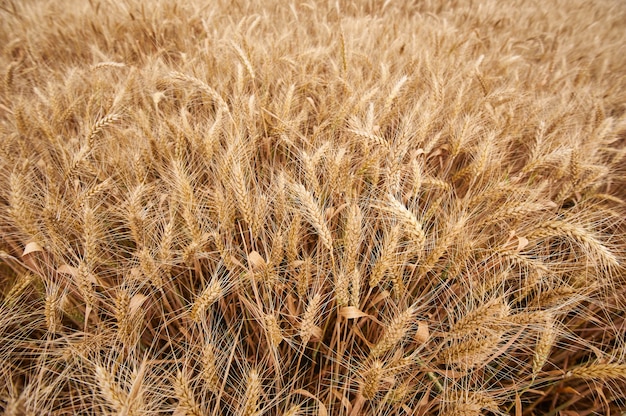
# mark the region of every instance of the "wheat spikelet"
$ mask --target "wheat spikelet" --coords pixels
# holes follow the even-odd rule
[[[549,320],[553,319],[550,311],[540,310],[541,311],[525,312],[519,313],[507,316],[506,321],[514,325],[524,326],[535,325],[544,325]]]
[[[127,291],[120,291],[116,299],[115,310],[115,316],[118,328],[118,335],[123,343],[129,343],[132,331],[130,311],[130,296]]]
[[[278,231],[273,235],[272,240],[272,244],[268,261],[268,264],[273,267],[279,267],[283,260],[285,253],[285,237],[283,231]]]
[[[45,299],[44,312],[46,324],[49,332],[54,333],[59,332],[61,324],[61,319],[59,311],[60,311],[60,304],[62,300],[59,292],[59,287],[55,285],[50,285],[46,290],[46,295]]]
[[[370,354],[373,357],[379,357],[387,352],[398,344],[407,334],[413,322],[416,311],[414,307],[410,306],[405,310],[394,317],[386,327],[378,342],[371,351]]]
[[[178,414],[194,416],[202,416],[203,413],[197,404],[194,395],[194,393],[189,383],[188,377],[184,375],[182,371],[178,371],[174,383],[174,387],[175,395],[178,400],[178,406],[176,412]]]
[[[304,312],[301,320],[299,334],[303,344],[306,345],[309,341],[316,331],[316,323],[322,300],[322,296],[320,293],[316,293],[310,300]]]
[[[236,201],[234,201],[234,198],[230,197],[219,186],[215,188],[214,199],[217,212],[217,216],[221,231],[222,230],[226,233],[231,233],[235,228]]]
[[[377,286],[386,273],[391,267],[393,263],[394,256],[398,247],[399,240],[400,238],[401,228],[399,224],[395,224],[391,228],[387,230],[381,247],[379,256],[371,272],[368,286],[373,287]]]
[[[546,318],[545,327],[542,331],[534,351],[532,363],[532,372],[533,378],[535,378],[547,362],[549,356],[552,348],[555,343],[558,334],[554,326],[553,318],[550,316]]]
[[[527,236],[527,238],[540,238],[566,236],[572,240],[578,242],[586,249],[598,255],[599,259],[608,266],[617,267],[619,263],[615,255],[590,232],[582,227],[569,222],[558,220],[542,222],[536,229]]]
[[[254,69],[247,55],[240,46],[233,42],[231,42],[231,46],[234,48],[237,53],[237,54],[242,61],[250,77],[253,81],[256,77]]]
[[[259,374],[256,369],[251,369],[246,376],[246,384],[245,393],[241,407],[238,413],[241,416],[256,416],[259,408],[262,390],[262,386]]]
[[[80,293],[87,307],[93,308],[96,304],[97,298],[96,292],[93,286],[97,282],[95,277],[91,269],[85,261],[81,261],[77,269],[77,281],[76,283],[78,287]]]
[[[175,71],[170,73],[170,78],[181,81],[190,83],[208,94],[211,98],[215,100],[223,111],[227,113],[229,112],[228,106],[220,94],[216,90],[212,88],[204,82],[195,77]]]
[[[31,237],[35,237],[38,233],[35,221],[29,205],[27,194],[27,188],[25,182],[26,178],[22,175],[14,172],[10,175],[9,182],[10,191],[9,198],[9,212],[16,225],[25,233]]]
[[[548,309],[556,306],[571,305],[573,301],[580,299],[580,293],[574,288],[567,286],[560,286],[558,287],[554,287],[539,293],[534,297],[530,303],[530,306],[539,308]]]
[[[499,299],[498,299],[479,306],[466,315],[462,317],[451,326],[448,335],[453,338],[463,338],[473,333],[479,332],[490,327],[493,323],[497,324],[499,320],[505,317],[508,313],[508,306]]]
[[[385,395],[384,402],[385,402],[391,405],[401,405],[415,392],[415,388],[408,382],[403,382],[402,384],[398,385],[393,388]]]
[[[235,161],[232,165],[231,169],[233,185],[232,183],[233,190],[239,211],[240,211],[244,220],[249,227],[255,228],[255,216],[250,197],[250,193],[247,186],[243,170],[239,162]]]
[[[606,364],[588,364],[577,367],[570,370],[566,373],[566,378],[578,378],[586,380],[597,380],[620,379],[626,379],[626,364],[612,363]]]
[[[297,212],[293,217],[290,223],[287,237],[286,248],[286,256],[289,263],[292,264],[298,260],[301,232],[301,215]]]
[[[498,412],[499,407],[496,401],[485,393],[479,392],[473,392],[460,391],[456,392],[452,392],[449,399],[446,404],[445,409],[445,414],[452,416],[476,416],[484,414],[482,410],[487,410],[493,412]]]
[[[3,305],[4,305],[10,308],[14,306],[18,301],[28,286],[32,284],[36,278],[34,274],[30,273],[24,273],[19,276],[6,294],[3,299]]]
[[[158,259],[161,264],[161,269],[164,275],[169,275],[171,268],[171,262],[173,258],[174,230],[175,225],[173,215],[168,222],[164,226],[159,245]]]
[[[145,247],[139,251],[138,255],[139,263],[141,270],[146,278],[152,285],[158,289],[162,289],[165,283],[159,271],[154,258],[149,248]]]
[[[335,279],[335,296],[336,302],[338,306],[347,306],[350,300],[350,295],[349,291],[350,289],[349,284],[350,286],[349,276],[344,272],[339,272]]]
[[[14,83],[14,77],[16,70],[16,69],[19,65],[21,63],[17,61],[13,61],[8,65],[4,78],[4,84],[5,92],[7,93],[11,91]]]
[[[282,333],[277,317],[273,314],[265,314],[263,318],[264,318],[264,323],[265,329],[267,333],[270,344],[273,348],[277,348],[284,339]]]
[[[361,376],[362,380],[360,388],[361,393],[365,399],[370,400],[374,399],[381,387],[384,374],[384,363],[379,360],[374,360],[363,373]]]
[[[97,64],[95,64],[91,66],[91,70],[96,70],[104,68],[124,68],[127,66],[123,63],[111,61],[107,61],[105,62],[101,62]]]
[[[109,188],[113,182],[111,178],[108,178],[103,181],[99,183],[89,187],[78,199],[79,203],[78,204],[82,209],[87,204],[91,203],[91,200]]]
[[[127,403],[128,395],[117,383],[113,374],[102,366],[96,365],[95,370],[95,375],[101,394],[108,404],[114,409],[119,412],[124,411]]]
[[[317,232],[321,242],[328,251],[332,253],[333,246],[332,243],[332,235],[326,223],[323,213],[314,196],[301,184],[294,184],[292,187],[295,195],[301,203],[308,220]]]
[[[317,167],[317,158],[318,160],[317,151],[315,155],[310,155],[306,152],[302,152],[301,158],[305,179],[308,186],[312,188],[313,195],[318,197],[321,195],[321,191],[316,171]]]
[[[297,416],[301,415],[302,406],[300,405],[292,405],[290,408],[285,411],[282,415],[285,416]]]
[[[358,308],[360,307],[361,287],[361,274],[359,270],[355,267],[350,274],[350,281],[351,285],[350,296],[350,305]]]
[[[388,195],[388,200],[391,212],[397,216],[406,226],[405,230],[418,247],[412,248],[412,251],[416,252],[420,251],[425,241],[425,236],[422,228],[422,224],[418,221],[415,215],[403,204],[391,195]]]
[[[463,369],[470,369],[484,364],[497,347],[501,337],[500,333],[492,333],[485,336],[469,339],[455,344],[447,348],[443,351],[442,355],[446,363],[450,365],[456,365]]]
[[[192,321],[198,322],[201,318],[208,307],[220,298],[223,294],[223,288],[222,283],[218,280],[214,280],[209,284],[195,300],[191,308],[189,316]]]
[[[363,218],[361,210],[357,203],[353,202],[347,209],[345,230],[343,241],[343,264],[344,270],[352,270],[356,267],[362,234],[362,222]]]
[[[143,211],[141,201],[144,190],[142,186],[138,186],[130,192],[127,202],[127,218],[128,226],[131,232],[132,237],[138,247],[142,246],[144,242],[144,229],[145,215]]]
[[[86,149],[91,150],[94,146],[96,137],[106,128],[121,119],[120,115],[114,114],[110,114],[98,120],[91,128],[86,140]]]
[[[202,354],[201,358],[202,368],[200,375],[204,381],[208,390],[214,393],[219,392],[220,386],[220,381],[216,351],[215,345],[207,341],[202,350]]]

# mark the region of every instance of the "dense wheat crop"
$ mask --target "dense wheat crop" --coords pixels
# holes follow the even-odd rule
[[[0,3],[0,412],[10,415],[114,414],[119,415],[560,415],[619,414],[626,406],[626,4],[620,0],[348,1],[5,0]]]

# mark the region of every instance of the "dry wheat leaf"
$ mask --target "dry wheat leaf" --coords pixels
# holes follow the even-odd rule
[[[323,330],[322,328],[318,326],[314,326],[311,331],[311,335],[312,333],[310,340],[312,342],[317,342],[321,340],[323,335]]]
[[[352,409],[352,405],[349,400],[345,395],[346,394],[340,394],[340,392],[336,389],[332,389],[331,391],[333,395],[336,398],[341,402],[343,406],[346,410],[346,414],[350,414]]]
[[[418,321],[418,328],[414,336],[415,340],[422,344],[426,343],[429,339],[429,330],[427,322],[422,321]]]
[[[38,252],[43,251],[43,248],[36,242],[29,242],[25,247],[22,257],[34,252]]]
[[[529,240],[524,237],[518,237],[518,241],[517,252],[520,252],[529,244]]]
[[[60,273],[64,274],[68,274],[75,277],[78,275],[78,269],[74,267],[67,264],[63,264],[57,268],[57,272]]]
[[[138,293],[134,295],[131,299],[129,303],[129,309],[132,315],[133,314],[143,305],[143,304],[147,298],[147,296]]]
[[[346,306],[348,307],[343,307],[339,309],[338,314],[343,317],[347,319],[354,319],[362,317],[369,317],[369,314],[368,314],[353,306]]]
[[[299,394],[309,398],[312,399],[317,402],[319,407],[318,414],[320,416],[327,416],[328,414],[327,408],[319,398],[311,393],[303,389],[298,389],[293,392],[293,394]]]
[[[581,396],[581,393],[577,391],[577,390],[570,386],[566,386],[558,389],[556,390],[560,393],[573,394],[577,396]]]
[[[266,262],[264,258],[256,251],[253,251],[248,254],[248,261],[253,271],[256,271],[261,270],[266,266]]]

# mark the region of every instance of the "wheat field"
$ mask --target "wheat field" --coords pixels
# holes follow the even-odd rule
[[[0,384],[0,411],[7,415],[451,415],[621,415],[626,403],[626,5],[620,0],[484,0],[342,1],[8,0],[0,2]]]

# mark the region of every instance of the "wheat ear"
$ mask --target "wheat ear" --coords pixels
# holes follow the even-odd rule
[[[302,343],[306,345],[315,333],[317,328],[316,323],[318,315],[322,300],[322,296],[320,293],[316,293],[310,301],[302,317],[300,328],[300,336],[302,340]]]
[[[223,288],[222,283],[218,280],[214,280],[209,284],[195,300],[190,311],[190,319],[196,322],[202,317],[206,309],[223,295]]]
[[[378,357],[384,354],[398,344],[407,334],[413,322],[416,311],[414,307],[410,306],[405,310],[395,316],[387,326],[378,342],[371,351],[370,355],[373,357]]]
[[[175,396],[178,400],[177,414],[196,416],[202,416],[203,413],[196,402],[193,391],[189,383],[188,377],[184,375],[182,371],[178,371],[174,383]]]
[[[315,197],[301,184],[294,184],[293,189],[296,196],[302,204],[308,220],[317,232],[323,245],[328,251],[332,253],[333,246],[332,243],[332,235],[327,225],[321,209]]]
[[[258,371],[255,369],[251,369],[248,373],[246,379],[246,388],[242,406],[239,412],[239,416],[256,416],[259,408],[262,390],[262,385]]]
[[[620,379],[626,379],[626,364],[612,363],[606,364],[588,364],[577,367],[570,370],[566,373],[566,378],[578,378],[586,380],[597,380]]]

